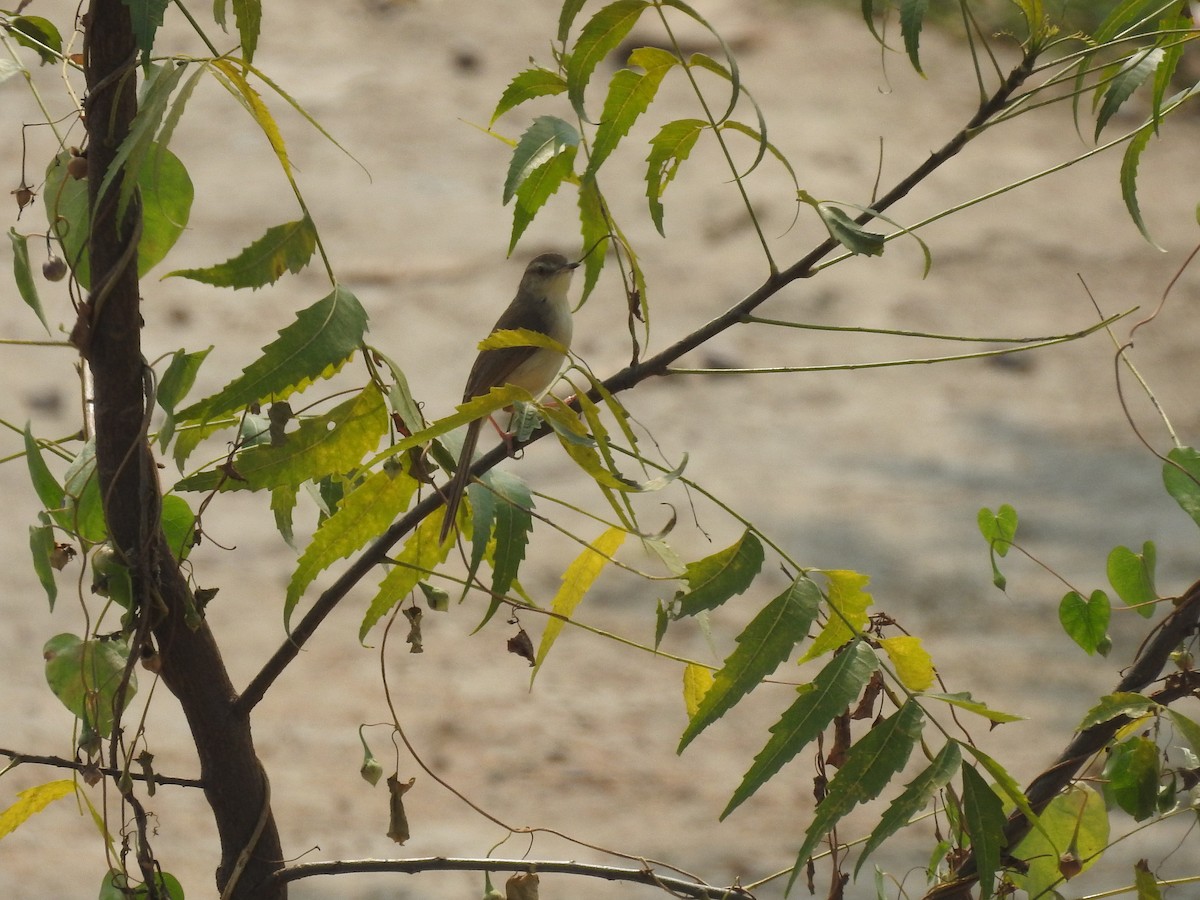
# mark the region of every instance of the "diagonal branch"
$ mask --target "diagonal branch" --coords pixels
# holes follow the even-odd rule
[[[385,560],[390,549],[443,503],[441,492],[435,492],[420,502],[366,549],[317,600],[240,696],[238,703],[240,712],[249,713],[341,599],[377,565]],[[650,358],[623,369],[602,383],[612,395],[625,391],[653,377],[666,374],[668,367],[680,357],[744,321],[745,317],[793,281],[812,276],[816,264],[841,246],[832,236],[787,268],[771,274],[761,285],[728,310]],[[1031,75],[1036,56],[1027,52],[992,96],[987,99],[958,133],[854,221],[863,226],[909,194],[913,189],[961,151],[999,113],[1005,109],[1015,93]],[[497,447],[477,460],[471,471],[477,477],[493,468],[509,456],[507,447]],[[523,442],[514,443],[514,448],[529,445],[552,432],[545,426]],[[599,401],[598,392],[589,395]]]

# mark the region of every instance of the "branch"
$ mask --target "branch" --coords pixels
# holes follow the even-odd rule
[[[570,861],[484,859],[429,857],[405,860],[373,859],[332,861],[289,866],[275,873],[269,887],[313,876],[358,873],[396,873],[413,874],[429,871],[503,871],[525,873],[562,873],[606,880],[636,883],[670,891],[675,895],[706,900],[753,900],[752,895],[738,886],[716,887],[655,874],[650,868],[633,869],[587,864]]]
[[[202,780],[161,775],[156,773],[149,775],[132,771],[107,767],[100,767],[62,757],[28,754],[0,747],[0,755],[8,757],[13,761],[13,765],[26,764],[43,765],[52,767],[69,769],[80,772],[98,772],[103,775],[115,778],[130,778],[134,780],[150,782],[159,785],[169,785],[196,788],[204,788]]]
[[[354,563],[318,598],[293,631],[246,688],[238,700],[239,712],[248,713],[262,698],[270,686],[295,657],[322,622],[350,590],[376,566],[386,560],[389,550],[443,503],[444,488],[427,497],[394,524],[356,559]],[[812,276],[815,265],[842,245],[830,237],[784,271],[771,273],[760,286],[727,311],[647,360],[627,367],[603,382],[605,389],[615,395],[653,377],[667,374],[668,367],[679,358],[741,322],[753,311],[793,281]],[[910,193],[920,183],[957,154],[986,126],[990,119],[1005,108],[1016,90],[1030,77],[1036,56],[1027,53],[994,94],[981,105],[964,128],[854,221],[863,226]],[[480,457],[471,469],[474,478],[490,470],[508,457],[509,448],[501,446]],[[552,433],[545,425],[523,442],[514,442],[512,448],[522,448]],[[600,394],[594,391],[589,396],[600,402]]]

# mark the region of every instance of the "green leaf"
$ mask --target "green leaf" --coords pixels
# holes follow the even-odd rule
[[[611,79],[600,122],[597,128],[584,178],[592,178],[603,163],[627,134],[640,115],[644,113],[653,100],[664,77],[680,60],[672,53],[656,47],[643,47],[633,51],[628,62],[644,70],[641,74],[625,68],[618,72]]]
[[[114,724],[113,705],[126,668],[128,648],[117,640],[82,640],[75,635],[64,633],[51,638],[44,646],[45,674],[51,690],[70,711],[83,722],[85,731],[92,730],[104,738],[110,735]],[[136,677],[131,670],[129,682],[124,691],[124,710],[136,692]]]
[[[557,39],[559,43],[565,44],[574,20],[585,4],[586,0],[564,0],[559,17]]]
[[[360,345],[367,327],[367,314],[355,296],[339,285],[326,297],[297,314],[295,321],[279,332],[279,338],[263,348],[263,355],[244,369],[242,373],[215,395],[191,406],[177,414],[177,419],[202,422],[230,413],[250,404],[271,399],[280,400],[318,379],[328,377],[341,368]]]
[[[164,16],[169,0],[123,0],[130,13],[132,31],[141,54],[142,64],[147,65],[153,48],[156,31],[163,24]]]
[[[560,118],[552,116],[541,116],[534,120],[518,141],[511,158],[503,192],[503,203],[507,204],[517,193],[518,189],[538,170],[555,158],[578,146],[581,138],[575,128]]]
[[[491,532],[495,543],[493,554],[493,574],[491,588],[494,596],[502,596],[508,593],[516,579],[520,564],[523,560],[533,522],[531,511],[534,504],[527,485],[519,477],[494,468],[482,478],[483,484],[495,494],[495,523]]]
[[[1107,577],[1120,598],[1145,618],[1153,616],[1157,598],[1154,575],[1156,559],[1155,545],[1148,540],[1143,546],[1142,554],[1138,554],[1124,546],[1118,546],[1110,552],[1107,562]]]
[[[525,230],[535,217],[537,212],[559,188],[565,180],[572,176],[576,151],[576,147],[567,147],[564,152],[558,153],[528,174],[516,189],[512,229],[508,251],[511,254]]]
[[[64,474],[64,487],[66,511],[64,515],[64,527],[88,543],[98,543],[107,539],[107,527],[96,472],[95,441],[87,441]]]
[[[1006,583],[1005,577],[999,570],[996,557],[1005,557],[1013,542],[1018,523],[1018,517],[1014,508],[1008,504],[1002,504],[997,513],[986,507],[980,509],[977,516],[977,521],[981,534],[989,543],[990,558],[993,572],[993,583],[999,590],[1004,590]]]
[[[164,258],[186,227],[193,199],[193,187],[185,167],[170,150],[155,144],[146,153],[155,155],[153,161],[138,169],[136,181],[142,204],[142,230],[138,246],[138,272],[141,277]],[[90,226],[87,179],[74,179],[65,170],[71,154],[64,150],[48,165],[44,194],[51,230],[63,246],[64,256],[82,287],[91,288],[87,252],[87,239]]]
[[[647,158],[648,166],[646,178],[648,200],[651,217],[659,234],[665,236],[663,223],[664,209],[661,200],[669,183],[674,179],[682,162],[687,159],[701,133],[708,127],[708,123],[699,119],[684,119],[666,123],[651,140],[651,151]]]
[[[963,762],[962,767],[963,795],[963,824],[970,839],[977,866],[981,900],[985,900],[992,895],[994,878],[1000,866],[1005,818],[1002,802],[974,767]]]
[[[155,400],[165,414],[163,423],[159,430],[158,439],[160,449],[165,450],[174,434],[175,426],[175,410],[179,403],[190,391],[194,384],[199,367],[212,349],[211,344],[207,349],[190,353],[183,348],[172,354],[171,361],[158,383]]]
[[[1184,715],[1173,709],[1166,708],[1165,712],[1179,733],[1195,754],[1200,755],[1200,723]]]
[[[900,20],[902,36],[907,54],[916,72],[924,76],[919,59],[919,37],[929,0],[901,0],[900,9]]]
[[[242,57],[247,63],[252,62],[260,34],[262,13],[261,0],[233,0],[233,6],[234,14],[242,47]]]
[[[548,653],[571,616],[604,568],[623,543],[627,535],[626,530],[616,527],[610,527],[583,550],[564,572],[561,585],[552,602],[551,617],[547,620],[531,674],[531,683],[539,671]]]
[[[710,724],[718,719],[759,684],[789,657],[795,645],[804,640],[819,610],[821,594],[815,583],[802,575],[781,594],[765,606],[736,639],[738,645],[718,672],[682,736],[677,751],[681,753],[686,746]]]
[[[27,423],[23,436],[26,459],[32,485],[45,510],[52,512],[64,510],[65,492],[44,461],[41,446],[33,436],[31,426]],[[60,524],[70,525],[65,519],[60,519]]]
[[[1147,242],[1158,249],[1165,250],[1152,239],[1142,215],[1137,195],[1137,176],[1141,155],[1153,135],[1153,126],[1149,124],[1139,130],[1129,142],[1122,159],[1119,177],[1123,199],[1129,215]]]
[[[845,763],[829,783],[825,797],[818,803],[784,893],[790,892],[790,888],[821,840],[854,806],[867,802],[877,797],[890,782],[893,776],[903,769],[923,728],[924,715],[918,703],[909,700],[892,716],[876,725],[847,752]]]
[[[856,255],[880,256],[884,253],[885,235],[867,231],[841,209],[828,203],[822,202],[817,204],[816,208],[830,235],[847,249]]]
[[[868,621],[867,610],[873,603],[872,595],[862,589],[869,583],[870,576],[847,570],[824,570],[823,574],[829,583],[828,600],[831,611],[824,627],[800,661],[805,662],[835,650],[856,637],[866,626]]]
[[[582,244],[585,249],[600,246],[600,242],[606,239],[612,229],[607,217],[605,203],[598,186],[593,178],[583,177],[578,188],[578,203]],[[595,252],[589,254],[583,261],[583,269],[584,279],[581,294],[582,300],[586,300],[591,294],[597,283],[604,264],[606,252]]]
[[[306,481],[317,481],[326,476],[348,472],[360,465],[364,456],[377,448],[380,440],[388,431],[389,421],[383,396],[375,384],[369,384],[363,391],[323,415],[302,420],[296,430],[287,434],[283,444],[264,443],[244,450],[234,458],[234,465],[242,480],[230,478],[220,469],[208,470],[181,480],[174,488],[180,491],[203,491],[268,490],[287,485],[297,486]]]
[[[849,705],[859,694],[877,668],[878,661],[873,651],[864,641],[857,641],[829,662],[811,683],[801,687],[799,697],[770,729],[772,736],[758,754],[719,819],[724,819],[809,744],[819,736],[835,717],[844,713]]]
[[[441,506],[434,514],[427,516],[410,536],[399,554],[394,559],[396,564],[384,578],[365,615],[359,631],[359,639],[362,643],[371,629],[399,602],[411,592],[428,573],[445,560],[454,542],[448,539],[443,546],[438,540],[445,508]]]
[[[734,596],[743,593],[750,585],[761,568],[764,558],[763,547],[755,535],[747,530],[737,542],[725,549],[696,562],[688,564],[683,578],[689,590],[676,592],[675,601],[677,608],[675,618],[694,615],[702,611],[716,608]]]
[[[187,558],[194,544],[195,528],[195,516],[187,502],[182,498],[174,494],[168,494],[162,499],[161,524],[169,546],[177,561],[182,561]]]
[[[1135,720],[1156,709],[1158,704],[1143,695],[1135,692],[1119,692],[1101,697],[1101,701],[1087,713],[1078,727],[1081,731],[1123,715]]]
[[[292,548],[296,549],[294,534],[293,514],[296,506],[299,491],[297,486],[291,485],[281,485],[271,491],[270,507],[272,511],[276,527],[284,541]]]
[[[376,472],[346,496],[333,514],[320,525],[311,542],[301,555],[287,589],[284,612],[285,625],[290,622],[290,616],[304,591],[320,572],[339,559],[345,558],[381,535],[408,506],[418,486],[417,481],[405,472],[392,468]]]
[[[41,65],[56,63],[61,58],[62,40],[60,32],[52,22],[40,16],[14,16],[9,20],[10,32],[18,44],[33,50],[41,57]]]
[[[1099,652],[1105,657],[1112,643],[1107,633],[1111,610],[1111,605],[1107,594],[1101,590],[1095,590],[1087,601],[1077,591],[1070,591],[1063,597],[1059,607],[1058,615],[1065,632],[1089,655]]]
[[[584,91],[597,65],[622,42],[649,4],[646,0],[617,0],[598,11],[584,26],[565,62],[567,79],[568,96],[577,115],[587,121],[584,109]]]
[[[566,80],[558,73],[541,67],[534,67],[518,73],[504,90],[489,122],[489,129],[505,113],[519,105],[540,96],[556,95],[567,90]]]
[[[1150,869],[1147,859],[1139,859],[1134,865],[1134,885],[1137,892],[1135,900],[1162,900],[1162,894],[1157,877]]]
[[[26,237],[18,233],[14,228],[10,228],[9,235],[12,246],[14,279],[21,298],[35,313],[48,334],[52,334],[40,300],[31,267]]]
[[[992,722],[999,724],[1023,720],[1024,717],[1007,713],[989,708],[985,703],[974,700],[969,692],[951,693],[925,692],[920,695],[925,698],[937,700],[965,710],[985,718]]]
[[[182,277],[219,287],[256,289],[277,282],[285,272],[298,273],[307,265],[316,248],[316,230],[310,218],[306,216],[300,220],[269,228],[263,236],[246,247],[236,256],[222,263],[207,268],[174,270],[163,277]]]
[[[1108,85],[1098,112],[1094,134],[1097,141],[1106,124],[1136,89],[1153,75],[1163,59],[1163,50],[1156,48],[1147,48],[1125,62]]]
[[[1035,829],[1042,830],[1041,823],[1020,786],[1008,771],[995,760],[976,746],[965,743],[963,746],[984,768],[991,776],[998,790],[1016,806]]]
[[[855,867],[855,878],[868,857],[886,840],[908,825],[913,817],[926,808],[938,791],[942,789],[959,769],[961,762],[961,754],[955,741],[948,741],[932,763],[906,786],[904,791],[891,803],[870,835],[860,854]]]
[[[1063,875],[1060,862],[1066,854],[1081,864],[1080,873],[1095,864],[1109,844],[1109,816],[1103,799],[1100,794],[1088,785],[1077,783],[1052,799],[1040,816],[1044,831],[1032,831],[1012,851],[1013,857],[1026,863],[1022,872],[1012,871],[1009,877],[1030,897],[1053,897],[1056,889],[1061,890]]]
[[[57,595],[57,588],[54,576],[54,568],[51,562],[55,549],[55,539],[54,530],[47,517],[44,512],[39,516],[43,524],[29,527],[29,541],[33,562],[34,572],[47,594],[50,610],[53,611]]]
[[[1151,110],[1151,118],[1156,131],[1161,120],[1163,103],[1167,91],[1174,79],[1185,48],[1185,42],[1179,38],[1180,34],[1188,31],[1194,26],[1190,17],[1181,15],[1166,15],[1159,21],[1158,29],[1161,35],[1159,41],[1163,54],[1155,72],[1153,87]]]
[[[1163,466],[1163,481],[1168,492],[1191,518],[1200,526],[1200,453],[1189,447],[1171,449]]]
[[[103,880],[98,900],[148,900],[151,894],[146,884],[133,884],[126,874],[116,869],[110,869]],[[154,877],[157,890],[154,896],[166,900],[184,900],[184,891],[178,880],[168,872],[156,871]]]
[[[1113,802],[1137,821],[1143,821],[1155,813],[1157,806],[1160,765],[1159,751],[1154,741],[1139,735],[1128,739],[1110,748],[1108,758],[1103,771],[1106,793]]]

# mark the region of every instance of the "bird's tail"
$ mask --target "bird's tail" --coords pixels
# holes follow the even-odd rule
[[[470,479],[470,471],[483,420],[479,419],[468,424],[456,470],[445,494],[445,514],[439,537],[439,544],[444,543],[455,523],[462,498]]]

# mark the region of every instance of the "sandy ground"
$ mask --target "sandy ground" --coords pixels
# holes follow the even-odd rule
[[[1126,424],[1114,388],[1112,343],[1103,335],[1015,360],[816,374],[682,379],[649,384],[624,399],[672,459],[690,453],[689,474],[734,505],[803,564],[869,572],[877,605],[924,638],[949,686],[1029,719],[977,738],[1024,782],[1052,759],[1094,697],[1113,685],[1147,626],[1128,613],[1116,616],[1112,660],[1087,659],[1061,633],[1054,614],[1063,583],[1028,560],[1010,559],[1008,595],[991,588],[986,548],[974,528],[979,506],[1016,505],[1029,551],[1083,591],[1102,586],[1110,547],[1158,542],[1161,593],[1177,592],[1195,577],[1195,528],[1159,489],[1159,466]],[[372,340],[405,365],[414,391],[434,416],[454,404],[476,340],[508,299],[526,258],[546,247],[571,250],[572,196],[565,190],[507,261],[509,212],[498,203],[508,150],[470,125],[486,123],[501,89],[531,54],[544,60],[557,14],[554,2],[495,3],[495,15],[463,0],[271,7],[259,62],[363,162],[373,180],[276,102],[311,207],[341,278],[370,311]],[[566,634],[530,693],[526,664],[504,651],[511,628],[499,621],[469,640],[479,612],[472,606],[426,617],[426,654],[412,657],[396,639],[383,660],[406,732],[430,767],[502,822],[559,829],[592,844],[670,862],[720,884],[790,866],[812,807],[809,767],[798,762],[721,826],[716,818],[790,694],[767,687],[678,758],[673,750],[684,723],[679,664],[576,632]],[[1195,239],[1193,173],[1200,126],[1173,121],[1142,163],[1142,201],[1166,256],[1143,243],[1121,207],[1115,155],[1103,157],[927,228],[935,268],[923,281],[917,245],[900,241],[881,259],[851,261],[783,292],[762,313],[809,322],[1002,337],[1072,333],[1096,321],[1080,278],[1106,313],[1153,306]],[[738,47],[745,79],[807,190],[819,197],[868,202],[882,144],[884,186],[916,165],[970,115],[976,92],[962,46],[925,33],[926,82],[891,55],[885,72],[861,21],[825,8],[720,1],[702,8]],[[385,721],[378,652],[355,642],[366,589],[348,599],[261,706],[255,723],[287,852],[302,860],[396,855],[386,832],[385,794],[359,780],[358,724]],[[760,249],[716,156],[703,148],[667,194],[668,241],[656,237],[645,215],[637,134],[605,183],[649,273],[656,349],[738,300],[766,274]],[[298,216],[266,147],[215,84],[199,91],[176,143],[202,198],[170,267],[205,265],[230,256],[269,226]],[[52,618],[27,564],[26,529],[37,509],[20,463],[0,467],[10,527],[0,532],[5,554],[1,747],[69,753],[70,719],[44,689],[39,648],[50,635],[82,627],[68,577]],[[237,554],[204,547],[194,556],[200,583],[222,588],[209,616],[239,685],[282,640],[281,596],[293,563],[259,497],[218,502],[205,526]],[[216,343],[198,390],[219,388],[290,316],[328,290],[316,271],[254,294],[216,294],[176,279],[146,283],[147,356]],[[1053,165],[1084,150],[1061,108],[987,134],[892,213],[907,223]],[[105,865],[90,819],[62,802],[0,842],[0,888],[10,897],[91,897]],[[691,359],[739,365],[818,365],[959,352],[962,345],[748,327]],[[1137,360],[1186,443],[1197,443],[1195,272],[1185,275],[1160,320],[1138,333]],[[67,352],[8,348],[3,352],[6,421],[33,419],[42,435],[69,434],[79,423]],[[506,833],[434,784],[400,751],[401,777],[418,776],[408,804],[413,836],[404,855],[483,856]],[[209,896],[216,851],[207,809],[194,793],[164,790],[153,800],[159,857],[195,898]],[[581,610],[586,621],[648,643],[660,586],[611,573]],[[478,897],[476,876],[330,878],[296,886],[295,897]],[[602,374],[629,358],[619,284],[610,275],[578,317],[576,349]],[[787,180],[767,163],[749,183],[780,262],[797,259],[821,234],[810,215],[792,229]],[[672,630],[671,650],[719,662],[737,631],[783,581],[775,575],[714,616],[714,648],[687,626]],[[195,773],[182,720],[164,693],[149,713],[151,746],[164,773]],[[545,442],[515,467],[541,491],[596,500],[562,454]],[[692,559],[732,542],[738,529],[704,503],[697,530],[678,490],[680,552]],[[522,576],[533,597],[549,599],[575,549],[548,536]],[[21,122],[36,115],[27,94],[5,83],[0,146],[10,181],[17,181]],[[622,861],[546,835],[511,840],[494,855]],[[635,889],[545,877],[542,896],[633,897]],[[925,863],[929,846],[907,838],[877,856],[898,877]],[[3,337],[37,337],[36,323],[11,292],[0,317]],[[1175,840],[1155,833],[1116,852],[1161,863]],[[58,773],[24,767],[3,779],[0,803]],[[1072,895],[1126,882],[1124,866],[1072,884]],[[1158,448],[1170,446],[1136,391],[1131,405]],[[695,115],[684,93],[666,90],[669,115]],[[374,751],[389,765],[387,729],[371,729]],[[45,291],[56,318],[66,321],[65,298]],[[500,123],[514,137],[527,120],[522,112]],[[872,896],[869,876],[847,893]]]

